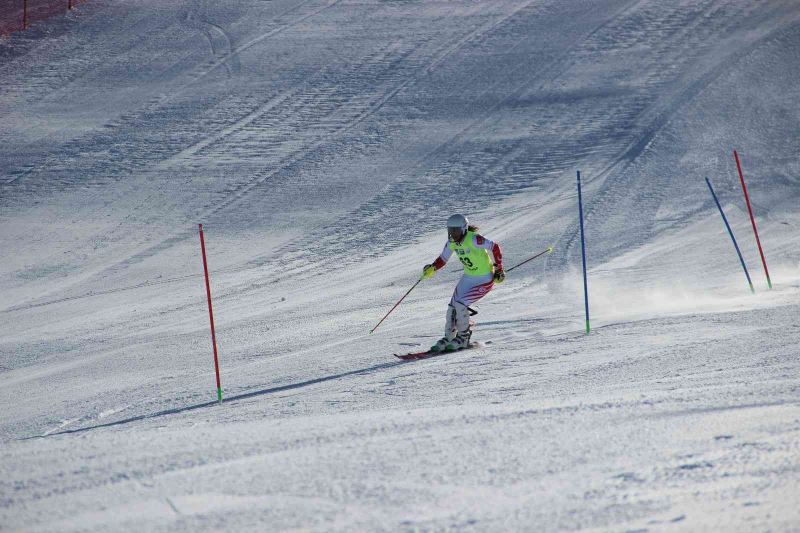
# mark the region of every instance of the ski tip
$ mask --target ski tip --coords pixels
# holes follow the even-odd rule
[[[434,354],[430,352],[421,352],[423,353],[400,354],[393,354],[396,358],[406,361],[411,361],[423,358],[429,357]]]

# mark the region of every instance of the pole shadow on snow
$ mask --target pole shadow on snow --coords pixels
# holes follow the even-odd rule
[[[286,385],[255,391],[240,394],[226,398],[225,403],[271,394],[293,390],[350,376],[361,374],[365,374],[376,371],[395,367],[404,364],[404,360],[380,364],[374,366],[346,372]],[[160,417],[187,412],[217,405],[220,403],[216,400],[198,404],[164,410],[156,413],[140,415],[121,420],[74,429],[64,430],[48,434],[22,438],[18,440],[28,440],[44,438],[60,435],[81,433],[97,429],[119,426],[143,420],[155,419]]]

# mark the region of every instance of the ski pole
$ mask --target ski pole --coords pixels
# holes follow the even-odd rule
[[[506,270],[507,273],[535,259],[547,253],[551,253],[553,250],[552,246],[539,253],[531,257],[512,267]]]
[[[380,325],[399,305],[414,289],[422,280],[422,276],[405,294],[389,311],[378,323],[369,333],[373,333]]]

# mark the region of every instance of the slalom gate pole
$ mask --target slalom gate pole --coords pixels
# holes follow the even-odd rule
[[[737,253],[746,276],[751,292],[754,293],[754,288],[750,277],[744,260],[733,233],[719,201],[711,184],[710,180],[706,177],[705,179],[710,191],[722,217],[723,221],[732,240]]]
[[[584,227],[584,222],[582,202],[581,181],[580,171],[578,169],[577,174],[577,187],[578,191],[579,213],[581,240],[582,262],[584,291],[586,326],[586,334],[590,334],[590,321],[588,297],[588,286],[586,262]]]
[[[210,285],[204,239],[202,224],[199,224],[199,232],[205,277],[205,282],[208,304],[212,341],[216,376],[217,394],[218,400],[221,404],[223,400],[219,369],[218,357],[214,323]]]
[[[755,237],[762,262],[765,272],[769,289],[772,289],[772,285],[765,257],[759,237],[750,201],[741,166],[739,157],[737,151],[733,151],[742,188],[748,209],[749,214]]]
[[[547,253],[551,253],[553,250],[552,246],[539,253],[525,260],[510,268],[506,269],[505,273],[507,273],[533,260]]]
[[[421,282],[423,278],[421,277],[403,296],[389,311],[378,323],[369,333],[373,333],[381,324],[400,304],[414,289]]]

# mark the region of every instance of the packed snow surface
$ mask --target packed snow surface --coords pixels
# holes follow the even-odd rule
[[[0,529],[12,531],[374,531],[425,530],[798,531],[800,527],[800,6],[796,0],[600,0],[386,1],[326,0],[96,0],[0,42]],[[445,241],[444,221],[453,211],[464,213],[503,248],[508,267],[552,245],[556,251],[516,270],[477,305],[476,349],[406,364],[391,354],[425,349],[441,336],[447,302],[458,275],[455,261],[418,287],[374,334],[367,333],[435,258]],[[218,405],[197,224],[204,223],[225,402]],[[576,170],[582,171],[592,333],[585,335]],[[774,288],[768,288],[731,150],[738,149]],[[756,289],[753,294],[703,178],[711,179],[738,240]]]

